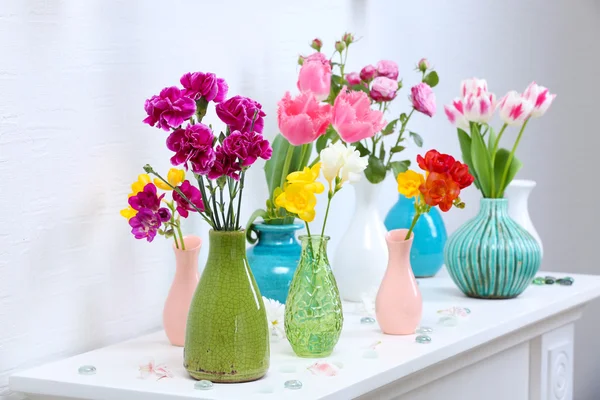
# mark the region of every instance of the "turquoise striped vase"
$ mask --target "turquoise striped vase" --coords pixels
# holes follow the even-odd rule
[[[444,257],[449,274],[460,290],[470,297],[489,299],[505,299],[517,297],[529,286],[541,264],[541,250],[536,240],[524,229],[508,216],[508,199],[484,199],[477,216],[462,226],[450,236],[445,246]]]

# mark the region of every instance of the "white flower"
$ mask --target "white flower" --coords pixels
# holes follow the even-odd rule
[[[347,147],[339,141],[331,144],[320,152],[320,157],[322,164],[322,171],[325,178],[329,183],[330,190],[332,190],[333,182],[336,181],[336,186],[341,187],[342,184],[346,182],[354,183],[360,180],[361,175],[368,165],[368,160],[366,156],[360,158],[360,153],[352,147]]]
[[[267,316],[268,326],[271,333],[271,337],[275,337],[279,339],[285,338],[284,317],[285,309],[285,305],[276,300],[270,299],[263,296],[263,300],[265,307]]]

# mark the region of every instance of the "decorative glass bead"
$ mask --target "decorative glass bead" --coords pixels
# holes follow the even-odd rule
[[[533,284],[538,285],[544,285],[545,283],[545,279],[541,277],[537,277],[533,279]]]
[[[557,284],[558,283],[561,285],[567,286],[571,286],[574,282],[574,279],[571,277],[566,277],[559,280],[557,280]]]
[[[199,380],[201,381],[197,381],[194,385],[194,389],[199,390],[209,390],[213,388],[213,384],[211,381],[205,380]]]
[[[375,318],[367,316],[368,317],[362,317],[360,321],[361,324],[374,324],[376,322]]]
[[[471,312],[472,311],[468,308],[464,308],[464,310],[466,314],[470,314]]]
[[[284,388],[293,390],[297,390],[302,388],[302,382],[298,380],[289,380],[284,383]]]
[[[418,327],[415,332],[417,334],[429,334],[433,332],[433,328],[424,326],[420,326],[422,327]]]
[[[373,359],[378,358],[378,354],[376,350],[372,349],[368,349],[363,353],[362,357],[368,359]]]
[[[550,285],[554,284],[556,280],[555,278],[550,276],[546,276],[545,279],[545,284]]]
[[[96,371],[96,367],[91,365],[83,365],[85,366],[81,366],[78,370],[78,373],[81,375],[95,375],[97,370]]]
[[[419,343],[423,344],[427,344],[431,342],[431,337],[427,335],[418,335],[415,339],[416,342]]]

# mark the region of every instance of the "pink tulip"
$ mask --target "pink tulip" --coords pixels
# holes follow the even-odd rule
[[[377,102],[390,101],[394,99],[396,95],[398,88],[398,84],[396,80],[391,79],[384,76],[379,76],[373,80],[372,87],[370,93],[371,98]]]
[[[363,67],[361,71],[360,72],[360,77],[362,81],[368,82],[377,76],[377,72],[376,68],[372,65],[368,65],[364,67]]]
[[[480,123],[486,123],[490,121],[495,111],[497,103],[496,102],[496,98],[494,94],[485,91],[480,87],[466,96],[463,101],[464,107],[464,115],[468,121]]]
[[[383,76],[392,79],[397,80],[399,73],[397,64],[393,61],[386,60],[382,60],[377,63],[376,67],[378,76]]]
[[[358,85],[361,83],[361,79],[359,74],[356,72],[347,73],[345,77],[349,84],[350,85]]]
[[[367,94],[361,91],[350,91],[344,86],[335,101],[333,109],[332,120],[332,124],[335,129],[343,140],[347,143],[354,143],[366,138],[372,137],[384,127],[386,123],[383,119],[383,112],[370,109],[370,100]]]
[[[483,92],[487,92],[487,81],[484,79],[473,78],[469,79],[461,81],[461,93],[464,99],[467,96],[472,93],[480,94],[483,90]]]
[[[444,106],[445,113],[451,123],[461,129],[467,132],[469,131],[469,123],[464,114],[464,107],[462,99],[456,97],[450,105]]]
[[[411,88],[411,96],[409,97],[412,103],[415,110],[431,117],[435,114],[436,110],[436,100],[435,95],[433,91],[430,86],[425,83],[421,82]]]
[[[330,62],[323,53],[317,52],[305,58],[301,67],[297,84],[298,88],[301,92],[312,92],[319,101],[325,100],[329,96],[330,90],[332,72]]]
[[[500,112],[500,116],[504,122],[510,125],[521,125],[530,117],[535,105],[515,91],[510,91],[502,98],[499,104]]]
[[[305,92],[300,94],[293,99],[288,91],[278,104],[278,123],[281,134],[292,144],[296,146],[313,142],[326,131],[331,119],[331,105],[319,103],[313,94],[309,92]]]
[[[523,92],[523,97],[533,104],[534,108],[531,114],[532,117],[539,117],[545,114],[555,98],[557,94],[550,94],[548,89],[542,86],[538,86],[535,82],[532,82],[526,89],[524,93]]]

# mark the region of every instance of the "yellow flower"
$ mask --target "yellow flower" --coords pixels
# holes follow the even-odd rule
[[[397,180],[398,184],[398,192],[408,198],[416,197],[416,196],[420,195],[419,187],[426,181],[423,175],[412,170],[408,170],[408,171],[398,174]]]
[[[135,210],[130,206],[129,206],[126,208],[121,210],[120,212],[121,216],[122,216],[128,220],[135,216],[137,214],[137,210]]]
[[[132,192],[129,196],[129,197],[133,196],[142,191],[146,185],[147,184],[151,182],[150,176],[147,174],[141,174],[138,176],[138,180],[131,185]]]
[[[181,169],[171,168],[168,172],[167,176],[167,180],[172,186],[176,187],[180,184],[185,180],[185,171]],[[160,189],[168,191],[169,190],[173,190],[161,180],[157,178],[154,179],[154,184]]]
[[[307,222],[313,222],[315,215],[315,208],[317,201],[314,192],[308,188],[302,183],[292,183],[287,185],[282,193],[278,194],[275,200],[275,204],[279,207],[283,207],[289,212],[298,215],[299,218]]]
[[[324,192],[324,185],[320,182],[315,181],[319,176],[320,172],[321,164],[320,162],[311,167],[305,167],[303,171],[299,171],[293,172],[288,175],[286,179],[289,184],[297,184],[304,185],[305,189],[317,194]]]

